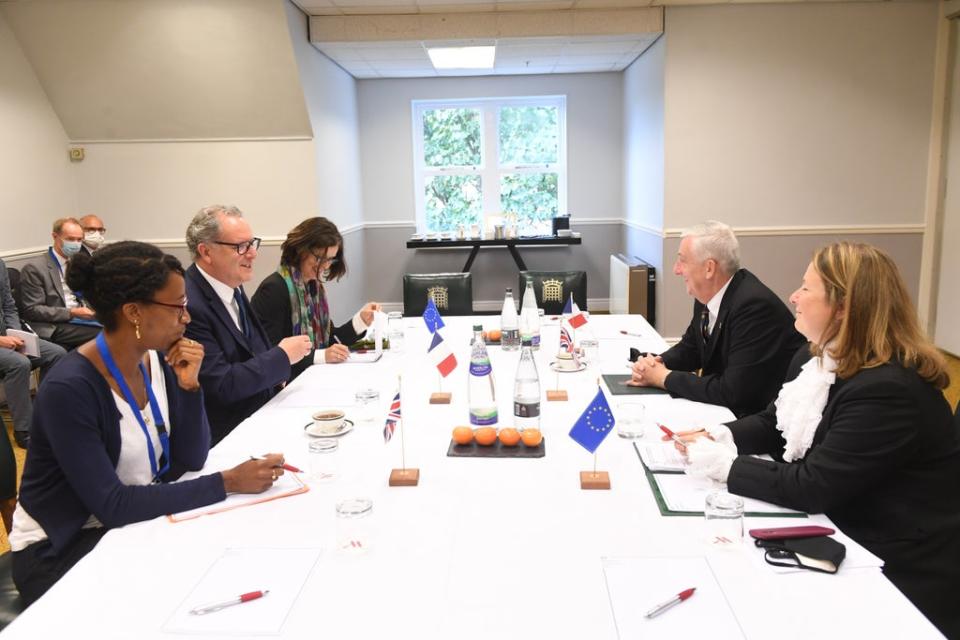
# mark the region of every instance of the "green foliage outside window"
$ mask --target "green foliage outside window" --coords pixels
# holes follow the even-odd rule
[[[559,153],[559,140],[558,109],[554,107],[504,107],[500,109],[499,126],[500,152],[500,163],[509,165],[524,164],[536,164],[557,163]]]
[[[516,222],[521,233],[537,227],[540,222],[553,218],[558,212],[558,181],[556,173],[538,173],[534,174],[503,174],[501,181],[501,209],[516,216]]]
[[[481,165],[481,115],[478,109],[433,109],[425,112],[423,116],[424,158],[427,167],[456,167]]]
[[[426,227],[431,231],[454,231],[461,225],[468,229],[471,224],[479,224],[482,219],[481,179],[479,175],[440,175],[428,177],[425,181]]]

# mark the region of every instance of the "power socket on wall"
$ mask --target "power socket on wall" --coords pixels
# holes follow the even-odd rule
[[[85,151],[83,147],[70,147],[69,150],[69,157],[72,162],[82,162],[85,157]]]

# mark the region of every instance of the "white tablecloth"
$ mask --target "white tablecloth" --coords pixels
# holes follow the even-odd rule
[[[302,431],[313,410],[342,401],[363,387],[379,389],[381,407],[374,422],[360,423],[340,440],[340,475],[334,483],[313,485],[306,494],[177,524],[161,518],[112,531],[56,586],[3,633],[3,638],[177,638],[164,630],[171,617],[226,549],[316,547],[321,553],[279,632],[285,638],[617,638],[602,566],[603,559],[630,556],[706,557],[744,634],[747,638],[939,637],[938,633],[880,572],[876,562],[848,538],[848,559],[837,576],[802,572],[779,574],[766,565],[749,539],[734,549],[715,550],[704,543],[700,517],[661,517],[631,443],[612,434],[598,449],[597,466],[611,474],[610,491],[581,491],[578,472],[592,468],[594,458],[566,435],[595,392],[597,373],[627,373],[628,347],[661,352],[667,345],[640,316],[593,316],[588,327],[601,342],[601,361],[585,372],[560,374],[559,383],[569,391],[569,403],[541,403],[547,456],[540,459],[469,459],[446,457],[452,426],[468,424],[466,385],[471,318],[447,318],[443,333],[460,363],[441,388],[454,394],[450,406],[428,405],[428,395],[438,387],[438,375],[426,355],[428,335],[420,318],[407,318],[404,353],[387,352],[379,363],[313,366],[211,452],[210,468],[239,463],[252,454],[281,450],[290,464],[307,466],[307,435]],[[334,503],[352,495],[372,498],[373,547],[363,555],[348,555],[334,549]],[[616,412],[621,402],[643,402],[648,416],[681,427],[730,418],[726,410],[661,396],[608,396]],[[382,437],[383,419],[396,388],[398,374],[402,374],[402,413],[407,466],[420,468],[420,486],[392,488],[386,484],[391,468],[400,467],[400,433],[385,447]],[[513,375],[520,355],[490,348],[502,426],[511,422]],[[544,326],[542,348],[537,355],[542,387],[553,387],[559,379],[546,367],[558,345],[558,326]],[[798,524],[796,520],[747,520],[746,527]],[[498,317],[475,318],[487,328],[498,327]],[[816,515],[803,523],[830,525],[825,517]],[[619,334],[620,329],[642,333],[642,339]],[[347,415],[356,418],[358,409],[348,405]],[[202,637],[239,637],[236,633]],[[664,598],[674,593],[664,584]]]

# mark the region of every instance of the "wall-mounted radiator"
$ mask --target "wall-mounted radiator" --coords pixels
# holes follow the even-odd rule
[[[610,275],[609,310],[611,314],[642,314],[651,325],[655,325],[655,290],[656,278],[655,267],[636,257],[628,257],[623,254],[610,254]]]

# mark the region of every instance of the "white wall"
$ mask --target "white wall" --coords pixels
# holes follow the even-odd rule
[[[341,323],[366,302],[367,293],[364,286],[366,269],[365,241],[362,225],[361,175],[356,80],[308,43],[307,16],[291,2],[285,2],[287,18],[303,91],[314,135],[313,148],[314,155],[312,185],[316,192],[317,213],[334,221],[342,232],[353,227],[356,231],[345,235],[343,251],[348,270],[342,281],[330,285],[327,289],[335,322]]]
[[[0,13],[0,142],[0,182],[0,216],[3,222],[3,232],[0,236],[0,252],[48,244],[51,223],[58,217],[74,215],[78,212],[76,189],[67,153],[68,141],[63,128],[5,18]]]
[[[525,96],[562,94],[567,96],[567,157],[568,211],[577,219],[622,217],[622,76],[618,73],[598,74],[371,80],[359,80],[360,143],[363,183],[364,216],[367,221],[411,221],[415,220],[411,100],[422,99]]]
[[[674,228],[687,226],[708,217],[749,226],[922,223],[931,109],[937,4],[933,2],[890,2],[882,3],[816,3],[668,7],[666,17],[666,139],[665,226]]]
[[[292,53],[282,0],[165,0],[161,1],[58,0],[4,3],[3,10],[72,140],[138,140],[309,136],[309,125]]]

